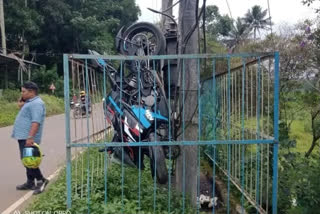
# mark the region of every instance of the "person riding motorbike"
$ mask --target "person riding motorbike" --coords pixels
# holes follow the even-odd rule
[[[88,105],[88,113],[91,114],[91,100],[89,96],[85,94],[87,93],[85,91],[81,91],[80,94],[80,100],[82,112],[82,114],[85,114],[86,112],[86,105]]]

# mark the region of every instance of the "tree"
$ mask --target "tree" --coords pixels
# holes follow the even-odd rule
[[[113,42],[111,42],[116,35],[118,29],[122,26],[130,24],[138,19],[139,10],[134,1],[127,0],[123,0],[115,2],[111,0],[102,1],[100,0],[91,0],[77,3],[78,11],[73,12],[73,16],[71,20],[71,25],[73,29],[75,42],[76,48],[75,46],[76,51],[86,53],[89,48],[102,52],[106,51],[110,54],[113,47]]]
[[[305,155],[308,158],[311,154],[315,147],[319,141],[320,137],[320,91],[314,89],[309,86],[309,90],[308,88],[302,95],[303,99],[303,103],[310,113],[311,119],[311,126],[312,136],[313,134],[312,142],[310,147]]]
[[[8,49],[22,52],[21,51],[26,44],[27,48],[26,52],[35,54],[39,63],[46,64],[48,68],[61,61],[61,54],[74,52],[83,53],[87,53],[87,49],[95,49],[102,52],[106,51],[111,52],[114,42],[114,38],[120,26],[129,24],[137,20],[140,10],[133,0],[121,0],[117,1],[109,0],[92,0],[88,1],[78,0],[30,0],[26,1],[16,0],[5,0],[4,2],[8,40]]]
[[[37,11],[36,4],[36,0],[29,0],[26,6],[25,1],[15,0],[4,0],[5,22],[7,38],[7,45],[10,52],[22,51],[24,45],[29,47],[35,45],[39,43],[39,36],[41,32],[41,26],[43,23],[43,18]]]
[[[303,0],[302,2],[304,5],[311,6],[314,2],[318,1],[319,3],[319,0]],[[318,8],[316,8],[315,11],[316,13],[320,13],[320,7]]]
[[[313,139],[310,147],[305,156],[309,157],[320,139],[320,49],[319,51],[320,43],[320,35],[319,22],[317,28],[313,31],[311,28],[311,24],[308,20],[303,27],[304,29],[304,33],[301,39],[301,45],[308,52],[306,60],[308,64],[308,68],[306,69],[304,79],[305,77],[306,84],[304,88],[304,92],[302,95],[303,105],[310,112],[311,120],[311,127]]]
[[[260,35],[260,30],[263,30],[268,29],[269,25],[270,27],[270,17],[266,18],[265,18],[267,14],[267,8],[266,10],[262,10],[262,9],[260,6],[256,5],[251,8],[251,9],[248,10],[243,19],[246,24],[247,24],[249,29],[253,30],[254,36],[254,40],[256,40],[256,35],[257,31]]]
[[[242,19],[238,17],[236,22],[235,25],[232,25],[232,29],[231,30],[228,34],[227,38],[223,40],[227,45],[232,53],[233,51],[234,53],[235,48],[248,38],[249,33],[248,26],[244,23],[243,23]]]
[[[72,17],[71,7],[66,1],[60,0],[45,0],[37,2],[37,10],[39,14],[43,17],[43,23],[41,26],[40,42],[35,46],[34,45],[34,50],[41,53],[64,53],[71,52],[73,43],[72,40],[72,29],[70,25],[70,21]]]
[[[280,26],[277,32],[279,33],[267,36],[266,39],[258,43],[251,44],[251,46],[247,45],[245,51],[257,51],[266,52],[272,50],[272,49],[281,50],[280,56],[280,72],[281,76],[280,87],[280,120],[284,130],[285,128],[289,133],[293,121],[300,117],[306,117],[310,118],[310,132],[313,137],[309,151],[305,154],[308,158],[317,145],[318,145],[320,134],[318,130],[320,130],[319,124],[320,114],[318,111],[320,108],[319,104],[320,88],[320,53],[319,44],[320,32],[317,24],[307,20],[305,22],[297,24],[293,27],[286,25]]]
[[[59,97],[63,97],[64,95],[64,86],[63,88],[64,83],[63,78],[58,76],[57,70],[57,66],[53,66],[52,68],[47,68],[44,66],[43,66],[35,70],[34,71],[31,80],[37,83],[38,83],[39,91],[40,89],[41,93],[46,93],[51,94],[51,89],[50,91],[49,87],[53,82],[55,86],[56,87],[55,94],[55,95]]]
[[[232,29],[233,21],[228,15],[221,15],[217,6],[213,5],[210,5],[206,7],[206,20],[205,25],[207,29],[208,35],[214,38],[218,38],[222,36],[227,36]]]

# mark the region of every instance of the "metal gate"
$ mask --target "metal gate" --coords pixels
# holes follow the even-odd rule
[[[173,55],[140,57],[130,56],[104,56],[69,54],[64,54],[64,76],[66,120],[67,188],[67,207],[72,210],[94,213],[198,213],[205,211],[215,213],[229,213],[234,210],[241,212],[277,213],[278,152],[279,86],[279,53],[208,55]],[[131,142],[112,142],[113,127],[107,122],[105,112],[106,108],[105,101],[111,88],[108,79],[106,66],[112,65],[117,67],[116,71],[120,73],[120,84],[127,74],[126,66],[134,63],[139,73],[141,64],[154,65],[156,60],[167,66],[166,72],[160,72],[169,103],[168,134],[175,126],[170,120],[180,114],[181,116],[180,138],[173,140],[169,133],[168,140],[160,141],[156,139],[152,142],[143,141]],[[151,170],[143,165],[141,158],[141,147],[154,147],[156,146],[167,146],[169,156],[166,162],[168,169],[168,181],[164,184],[160,184],[149,175]],[[196,201],[192,201],[193,196],[188,193],[185,174],[188,169],[188,156],[184,149],[193,145],[196,149]],[[184,119],[185,103],[188,93],[194,93],[196,109],[193,122],[197,127],[197,140],[185,138],[188,123]],[[81,91],[85,91],[86,95],[90,96],[92,105],[90,114],[87,104],[85,114],[78,117],[74,109],[70,109],[70,100],[75,101]],[[211,184],[209,199],[214,200],[219,189],[218,204],[206,209],[202,207],[200,197],[203,193],[202,178],[205,173]],[[124,165],[124,149],[130,147],[139,147],[139,163],[136,169],[130,169]],[[185,81],[189,78],[185,66],[192,59],[196,65],[197,89],[190,92]],[[178,177],[173,175],[175,165],[172,156],[172,147],[179,145],[183,176]],[[103,148],[120,148],[123,153],[119,165],[113,163],[107,152],[100,153],[96,150]],[[172,78],[176,78],[179,97],[173,97]],[[170,72],[173,64],[178,65],[179,76]],[[105,65],[97,69],[96,61],[104,60]],[[173,113],[173,102],[178,102],[179,109]],[[175,188],[180,181],[183,189]],[[201,80],[202,76],[210,76],[205,80]],[[149,70],[157,71],[155,66]],[[157,81],[155,77],[153,81],[155,86]],[[210,174],[207,169],[212,169]],[[226,191],[220,191],[225,187]]]

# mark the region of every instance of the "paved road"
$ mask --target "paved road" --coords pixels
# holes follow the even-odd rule
[[[9,136],[11,136],[12,126],[0,128],[0,137],[1,141],[0,158],[0,212],[2,212],[27,193],[24,191],[16,191],[16,185],[24,183],[26,180],[25,170],[20,161],[18,143]],[[41,169],[44,175],[48,176],[52,174],[61,166],[65,164],[66,155],[65,154],[65,114],[48,117],[45,122],[41,147],[42,151],[45,156],[41,165]],[[91,134],[104,129],[105,125],[101,105],[97,105],[93,107],[93,113],[89,120],[89,133]],[[87,118],[77,119],[78,120],[71,119],[71,139],[74,140],[84,138],[87,136]]]

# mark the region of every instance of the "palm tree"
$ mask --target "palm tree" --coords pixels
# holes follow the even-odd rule
[[[266,18],[267,12],[267,8],[266,10],[262,10],[262,9],[260,6],[256,5],[249,9],[248,11],[245,15],[243,19],[243,20],[251,31],[253,30],[254,36],[254,40],[256,40],[256,36],[257,30],[260,35],[260,30],[269,29],[270,25],[272,24],[270,21],[270,17]]]
[[[224,41],[227,45],[229,48],[230,52],[233,52],[235,48],[249,36],[251,29],[249,29],[247,25],[243,21],[242,19],[238,17],[234,25],[232,25],[232,28],[228,35],[228,39],[224,40]]]

